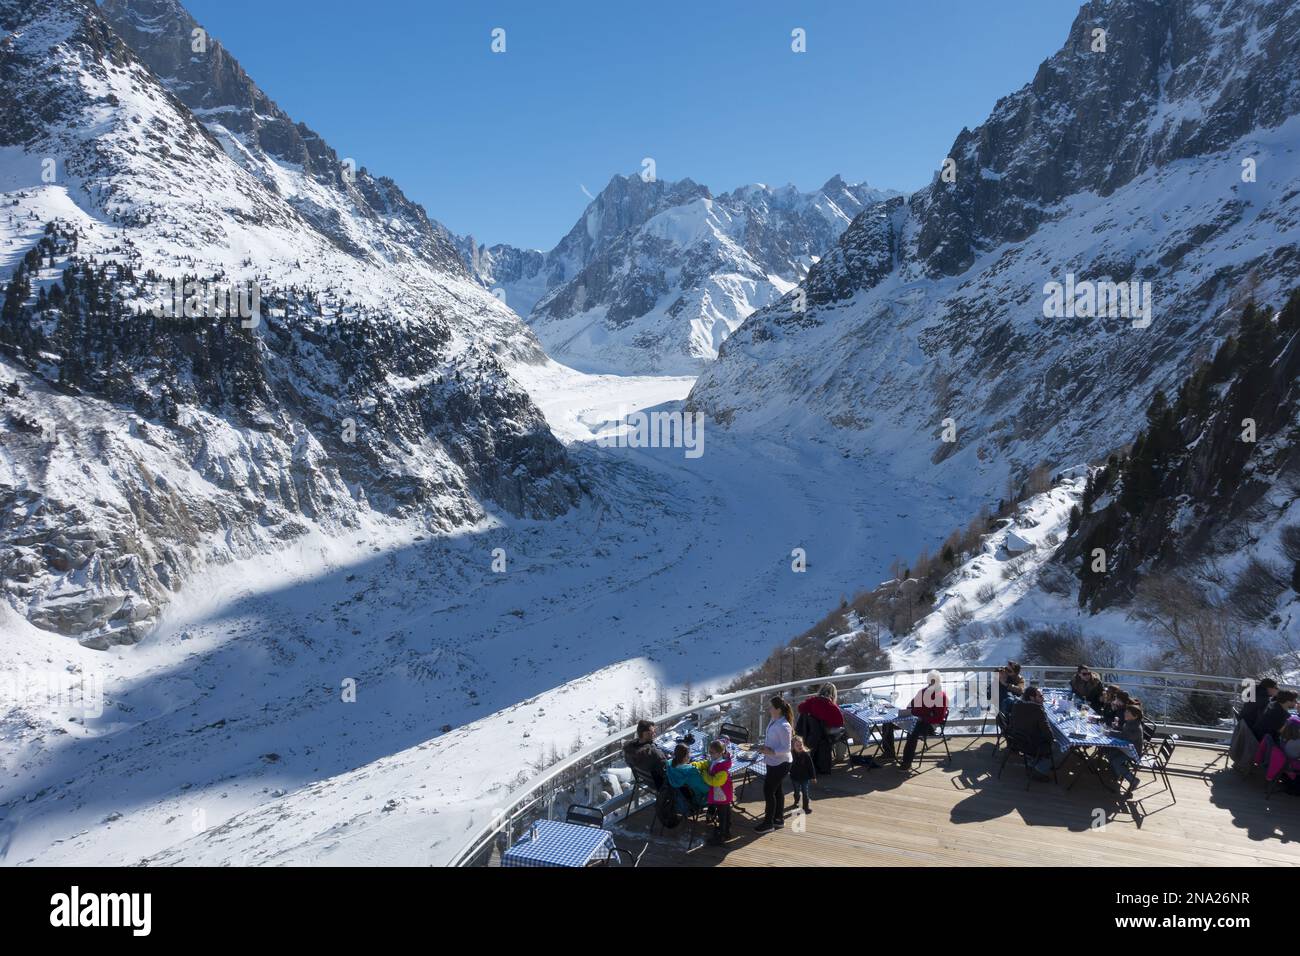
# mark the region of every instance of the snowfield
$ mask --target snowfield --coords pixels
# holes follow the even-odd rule
[[[815,441],[776,443],[709,430],[703,457],[689,461],[681,448],[598,448],[593,434],[625,411],[678,408],[691,380],[587,376],[553,363],[517,374],[597,485],[592,503],[551,523],[496,516],[481,526],[437,539],[375,514],[353,535],[309,534],[285,551],[227,565],[191,583],[166,610],[156,634],[137,646],[96,653],[34,629],[9,612],[3,620],[5,664],[15,673],[94,673],[104,686],[104,714],[72,723],[67,709],[32,698],[7,711],[1,858],[8,864],[219,863],[429,864],[445,861],[506,794],[555,756],[608,735],[653,708],[661,687],[674,698],[689,683],[697,694],[721,685],[834,606],[844,592],[903,554],[929,529],[962,521],[974,503],[929,495],[926,508],[899,507],[907,489],[890,486],[870,457],[847,457]],[[791,570],[795,547],[807,550],[807,572]],[[497,548],[504,549],[505,573],[491,570]],[[356,680],[355,703],[344,702],[347,680]]]

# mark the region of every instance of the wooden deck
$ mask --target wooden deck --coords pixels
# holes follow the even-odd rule
[[[953,737],[951,765],[936,763],[933,750],[916,772],[906,778],[892,766],[869,770],[839,766],[814,787],[813,811],[800,834],[789,819],[781,832],[754,834],[755,821],[735,813],[732,840],[723,848],[708,846],[685,853],[686,824],[650,840],[642,866],[881,866],[1082,865],[1213,866],[1300,865],[1300,799],[1278,791],[1266,800],[1260,772],[1247,779],[1226,766],[1226,757],[1210,766],[1219,752],[1182,747],[1174,753],[1170,776],[1177,802],[1144,772],[1132,811],[1086,770],[1069,791],[1071,775],[1061,775],[1060,784],[1034,782],[1027,789],[1023,767],[1013,756],[1000,780],[995,777],[1002,754],[994,761],[992,737]],[[637,849],[646,844],[651,810],[642,810],[625,822],[606,823],[621,844]],[[750,781],[742,807],[761,816],[761,781]]]

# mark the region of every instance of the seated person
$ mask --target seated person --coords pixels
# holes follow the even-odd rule
[[[1300,719],[1294,716],[1287,719],[1279,734],[1281,745],[1288,760],[1295,760],[1300,759]]]
[[[909,769],[920,738],[934,734],[935,728],[946,723],[949,709],[947,696],[942,686],[940,672],[932,671],[927,675],[928,684],[915,695],[909,708],[899,709],[899,717],[914,716],[917,720],[906,741],[901,769],[905,771]],[[895,727],[894,723],[887,723],[881,729],[882,749],[891,760],[894,755],[893,739]]]
[[[837,730],[844,727],[844,716],[837,703],[837,692],[834,684],[826,683],[819,690],[817,694],[806,699],[799,704],[797,709],[799,716],[796,722],[795,731],[802,736],[818,772],[830,773],[833,760],[833,745]]]
[[[1109,726],[1117,726],[1123,722],[1124,716],[1129,696],[1116,685],[1106,685],[1103,691],[1101,699],[1101,705],[1098,711],[1104,725]]]
[[[666,762],[663,754],[654,742],[656,727],[652,720],[638,720],[636,739],[625,745],[623,749],[624,758],[629,768],[642,771],[652,778],[656,790],[663,787],[667,779]]]
[[[706,761],[691,762],[689,748],[684,744],[677,744],[672,760],[666,771],[668,785],[676,789],[679,796],[678,809],[684,813],[705,807],[710,793],[710,788],[701,773],[702,769],[707,769]]]
[[[1112,772],[1117,780],[1127,780],[1128,787],[1123,796],[1129,796],[1138,785],[1138,778],[1134,768],[1133,758],[1123,750],[1116,748],[1106,748],[1105,750]],[[1143,713],[1139,705],[1131,702],[1126,709],[1120,735],[1132,745],[1137,754],[1141,755],[1143,744],[1142,717]]]
[[[1262,711],[1253,728],[1256,738],[1262,741],[1265,735],[1271,736],[1276,744],[1280,742],[1279,733],[1290,716],[1295,712],[1297,705],[1297,694],[1293,691],[1280,690]]]
[[[1017,661],[1009,660],[998,672],[998,691],[999,711],[1008,717],[1014,704],[1020,697],[1024,690],[1024,680],[1021,674],[1021,666]]]
[[[1056,740],[1047,718],[1041,691],[1035,685],[1026,688],[1020,699],[1012,708],[1009,726],[1009,736],[1016,738],[1018,745],[1024,748],[1024,754],[1032,760],[1031,773],[1038,780],[1050,779],[1048,775],[1054,766],[1054,755],[1057,750]]]
[[[1074,676],[1070,682],[1071,693],[1082,699],[1095,710],[1100,710],[1103,686],[1101,680],[1085,665],[1079,665]]]
[[[1245,699],[1241,708],[1238,712],[1238,719],[1250,726],[1252,729],[1269,702],[1280,692],[1277,682],[1270,678],[1263,678],[1254,684],[1250,692],[1244,695]]]

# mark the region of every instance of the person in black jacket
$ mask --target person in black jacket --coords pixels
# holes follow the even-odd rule
[[[1279,689],[1277,682],[1270,678],[1263,678],[1256,683],[1238,713],[1238,718],[1252,729],[1267,706],[1278,693]]]
[[[1297,705],[1297,692],[1282,690],[1276,694],[1260,715],[1253,729],[1257,739],[1262,740],[1266,734],[1273,737],[1275,744],[1280,742],[1278,734],[1288,718],[1295,712]]]
[[[998,672],[998,693],[999,711],[1008,717],[1015,703],[1024,692],[1025,684],[1021,671],[1021,666],[1017,661],[1009,660]]]
[[[638,721],[636,740],[625,745],[623,749],[624,758],[629,768],[645,772],[652,778],[656,789],[661,789],[667,781],[666,758],[654,742],[656,728],[654,722],[647,720]]]
[[[790,810],[798,809],[802,797],[802,809],[807,814],[811,813],[810,802],[810,784],[816,782],[816,769],[812,754],[806,747],[802,737],[795,735],[792,739],[792,760],[790,775],[793,784],[795,801]]]
[[[1085,665],[1079,665],[1074,676],[1070,682],[1070,690],[1074,695],[1083,699],[1095,711],[1100,710],[1103,687],[1102,681]]]
[[[1024,747],[1024,753],[1033,760],[1032,771],[1036,779],[1048,779],[1047,773],[1052,769],[1055,740],[1044,707],[1041,691],[1034,685],[1025,689],[1020,699],[1012,706],[1009,727],[1009,738],[1014,738],[1018,746]]]

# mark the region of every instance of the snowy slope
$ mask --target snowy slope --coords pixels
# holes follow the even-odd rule
[[[495,801],[577,740],[592,742],[654,707],[661,688],[675,699],[688,683],[697,694],[720,687],[838,598],[846,582],[910,549],[923,528],[950,525],[969,510],[969,501],[939,502],[922,510],[897,508],[905,488],[884,484],[874,463],[818,444],[752,441],[708,434],[704,457],[688,461],[679,448],[600,448],[592,439],[621,408],[678,408],[690,380],[624,380],[547,365],[529,369],[527,383],[597,491],[592,499],[555,520],[488,522],[449,536],[417,540],[409,524],[371,513],[346,535],[310,532],[284,550],[223,567],[188,586],[169,604],[159,630],[143,643],[94,653],[10,618],[23,640],[4,642],[6,659],[38,671],[78,666],[101,673],[107,696],[103,717],[72,725],[63,710],[36,699],[12,713],[4,731],[8,774],[0,784],[4,863],[134,862],[431,863],[450,857],[470,829],[489,820]],[[340,700],[347,677],[358,680],[355,705]],[[809,570],[795,574],[791,551],[805,548]],[[496,547],[508,556],[504,574],[491,570]],[[784,505],[754,520],[772,500]]]
[[[722,341],[754,310],[770,304],[793,287],[864,207],[895,194],[833,178],[820,189],[805,194],[790,186],[751,185],[717,196],[689,180],[669,184],[633,176],[615,176],[557,248],[545,254],[498,246],[486,250],[469,242],[465,250],[477,274],[528,320],[552,357],[591,372],[691,374],[715,357]]]
[[[352,527],[373,507],[440,531],[483,520],[495,509],[522,514],[554,514],[570,506],[581,492],[541,414],[509,376],[507,366],[543,358],[537,341],[517,317],[472,279],[427,217],[380,180],[296,167],[213,115],[210,129],[157,79],[87,0],[0,2],[3,113],[0,117],[0,269],[11,276],[53,219],[76,241],[76,249],[39,265],[32,292],[51,290],[69,265],[121,263],[138,278],[115,289],[116,309],[148,312],[166,298],[165,283],[182,277],[257,284],[271,306],[253,341],[258,373],[271,386],[257,405],[185,404],[167,424],[157,419],[159,394],[190,394],[195,372],[184,367],[136,368],[134,408],[59,387],[61,357],[12,351],[0,359],[0,377],[22,389],[14,412],[36,423],[32,433],[8,433],[0,460],[0,585],[26,614],[63,633],[110,641],[139,639],[179,583],[206,565],[282,545],[310,528]],[[114,3],[117,12],[150,8],[181,19],[183,10],[169,3]],[[160,23],[154,43],[190,41]],[[218,44],[205,53],[238,71]],[[48,328],[54,320],[34,315],[17,321]],[[316,143],[320,163],[334,155]]]
[[[1263,300],[1294,284],[1300,265],[1300,8],[1280,0],[1148,2],[1144,0],[1097,1],[1083,6],[1062,50],[1042,65],[1031,84],[1000,101],[986,123],[954,141],[955,182],[940,178],[907,199],[888,200],[860,214],[830,254],[813,268],[797,293],[750,317],[723,345],[717,362],[705,369],[689,401],[721,423],[747,431],[821,434],[845,447],[870,447],[884,453],[897,475],[929,473],[944,487],[976,488],[988,500],[1038,462],[1090,460],[1130,437],[1153,390],[1181,380],[1193,358],[1223,336],[1233,321],[1225,307],[1252,286]],[[1153,304],[1150,327],[1134,327],[1135,316],[1059,318],[1044,315],[1045,289],[1070,274],[1080,279],[1148,282]],[[1108,30],[1107,52],[1091,52],[1093,29]],[[956,442],[941,441],[946,421],[956,429]]]

